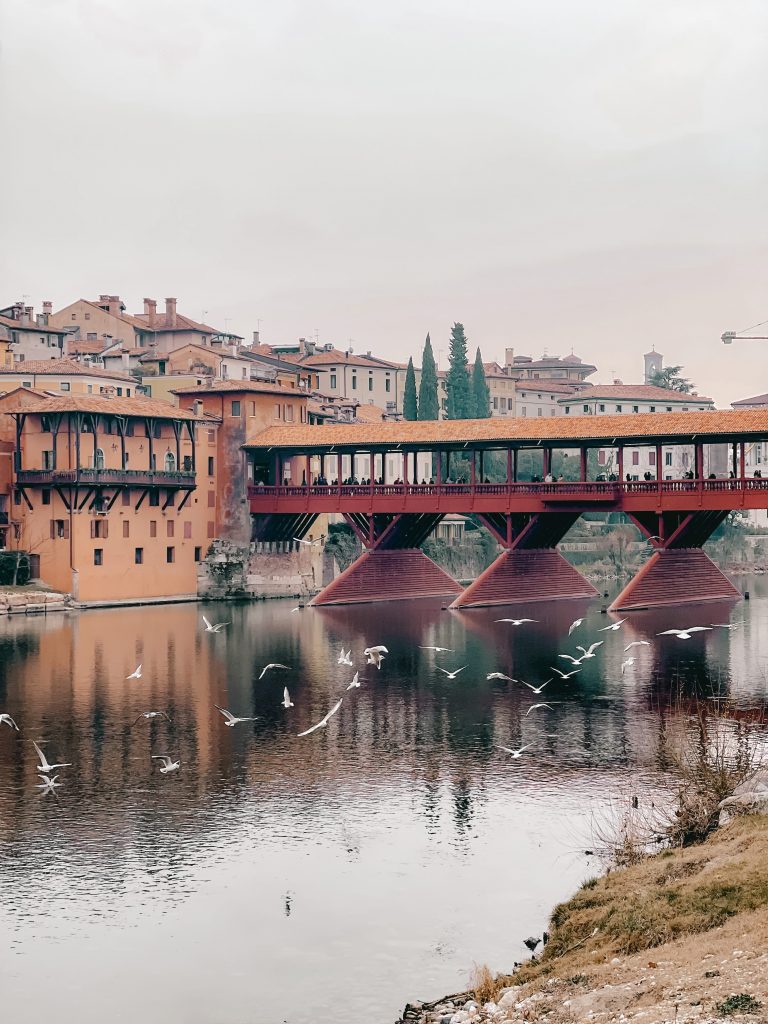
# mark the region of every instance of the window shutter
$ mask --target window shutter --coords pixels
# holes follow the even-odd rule
[[[96,538],[96,520],[91,518],[90,527],[90,534],[91,538]]]
[[[50,538],[55,540],[56,533],[55,520],[51,519],[50,522]]]
[[[109,526],[108,521],[106,518],[102,520],[103,526],[103,538],[106,539],[108,538],[108,528]]]
[[[68,520],[64,520],[64,534],[63,539],[69,539],[70,535],[70,525]]]

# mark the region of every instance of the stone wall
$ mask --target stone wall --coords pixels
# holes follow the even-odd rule
[[[70,607],[71,601],[69,595],[48,591],[28,591],[0,591],[0,615],[7,614],[45,614],[49,612],[62,611]]]
[[[321,545],[299,545],[294,542],[278,543],[253,543],[247,546],[238,545],[230,541],[218,540],[212,544],[207,557],[200,565],[198,577],[198,592],[201,597],[209,599],[236,597],[259,599],[286,597],[307,598],[317,593],[338,574],[338,568],[330,555],[326,555]]]

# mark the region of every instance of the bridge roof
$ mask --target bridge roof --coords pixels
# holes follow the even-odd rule
[[[768,437],[768,409],[746,410],[523,418],[496,417],[478,420],[408,421],[353,424],[273,426],[250,438],[244,446],[250,448],[276,448],[304,451],[316,449],[363,449],[399,446],[404,449],[454,447],[470,444],[480,447],[528,446],[540,443],[566,447],[592,442],[610,444],[621,439],[625,445],[660,443],[689,443],[695,439],[713,442],[748,437]]]

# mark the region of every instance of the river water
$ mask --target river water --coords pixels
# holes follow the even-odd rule
[[[768,587],[750,578],[751,602],[633,614],[619,632],[596,633],[614,617],[600,612],[606,601],[553,603],[515,610],[539,621],[518,627],[493,621],[512,611],[491,609],[454,613],[430,601],[292,612],[290,603],[128,608],[0,622],[0,710],[14,715],[22,733],[0,726],[0,993],[7,1020],[51,1019],[63,1024],[141,1021],[145,1024],[246,1024],[393,1021],[407,999],[436,997],[464,986],[474,961],[507,970],[526,952],[521,939],[541,932],[552,906],[600,868],[589,854],[595,816],[664,780],[664,746],[671,722],[685,728],[687,696],[729,694],[741,709],[762,708],[767,689]],[[522,685],[485,680],[496,669],[535,684],[550,678],[557,654],[598,638],[606,642],[572,679],[552,681],[539,698]],[[43,740],[48,760],[72,761],[55,796],[38,792],[32,739]],[[654,635],[664,627],[731,622],[683,641]],[[336,664],[340,646],[351,647],[363,686],[346,692],[354,670]],[[379,671],[363,664],[362,648],[384,643],[391,652]],[[301,739],[296,734],[320,719],[343,694],[344,702],[327,727]],[[214,703],[259,720],[226,729]],[[161,776],[152,752],[180,758],[180,771]],[[639,638],[653,643],[632,650],[638,661],[622,674],[623,646]],[[203,632],[200,615],[232,622],[220,635]],[[172,720],[131,725],[142,710],[164,710]],[[494,748],[533,744],[516,762]],[[291,666],[257,678],[267,661]],[[452,647],[456,653],[433,654],[419,645]],[[452,680],[436,669],[469,666]],[[577,615],[586,620],[569,640],[568,626]],[[546,699],[554,705],[525,714],[532,703]],[[295,707],[280,706],[286,684]],[[142,662],[142,680],[124,680]]]

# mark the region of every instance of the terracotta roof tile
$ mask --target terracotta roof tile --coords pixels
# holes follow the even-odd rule
[[[0,326],[5,327],[12,330],[25,331],[36,333],[46,333],[63,335],[67,333],[63,329],[55,327],[51,325],[40,325],[35,323],[23,324],[17,320],[4,316],[0,316]]]
[[[380,367],[384,368],[397,369],[398,364],[373,356],[363,356],[355,354],[349,354],[335,349],[327,352],[317,352],[312,355],[299,357],[299,361],[308,366],[320,366],[338,364],[342,365],[363,366],[370,368]]]
[[[365,424],[335,424],[331,426],[273,426],[248,440],[248,445],[254,447],[278,447],[303,449],[333,445],[339,447],[397,445],[404,446],[434,444],[459,445],[473,442],[486,444],[515,442],[560,441],[565,445],[582,441],[610,441],[621,436],[628,445],[633,438],[639,443],[650,438],[731,437],[745,433],[768,438],[768,410],[745,410],[633,414],[629,415],[565,416],[534,418],[493,418],[478,420],[406,421]]]
[[[736,401],[732,403],[733,408],[755,407],[768,406],[768,394],[763,394],[745,399]]]
[[[64,395],[47,398],[39,398],[36,403],[31,403],[19,389],[4,396],[0,396],[0,413],[9,413],[19,411],[38,411],[42,413],[78,411],[114,415],[161,418],[171,420],[188,420],[211,419],[210,415],[201,417],[188,410],[182,409],[168,402],[138,396],[130,398],[120,397],[111,398],[99,395]],[[29,389],[20,389],[25,392]]]
[[[712,399],[706,396],[687,394],[673,390],[646,384],[614,384],[608,385],[594,384],[580,389],[578,393],[580,399],[590,400],[598,398],[621,399],[655,400],[660,402],[669,401],[691,404],[712,403]]]
[[[190,386],[173,389],[172,393],[182,395],[203,395],[207,394],[245,392],[280,394],[300,398],[308,398],[307,392],[301,390],[267,382],[244,380],[215,380],[211,384]]]
[[[14,364],[14,368],[0,368],[0,379],[9,375],[22,376],[41,376],[45,375],[68,376],[87,376],[136,383],[135,379],[131,376],[117,372],[108,371],[101,368],[91,367],[67,358],[45,360],[27,360]]]

